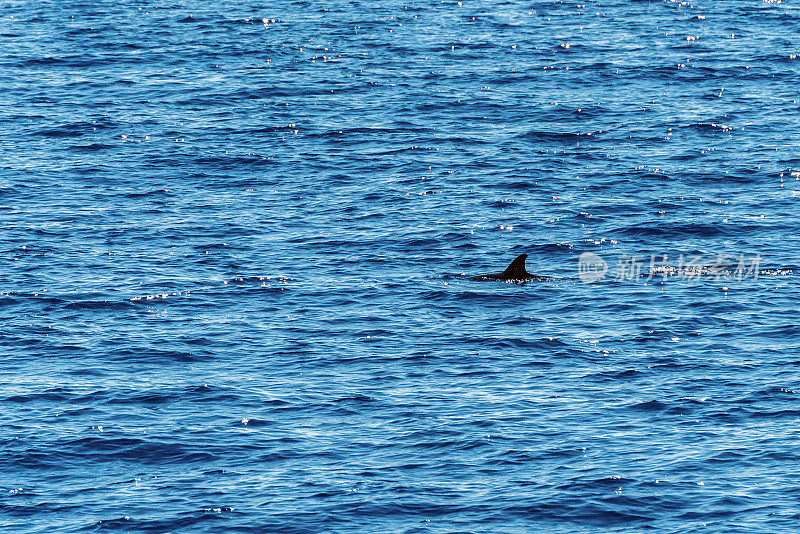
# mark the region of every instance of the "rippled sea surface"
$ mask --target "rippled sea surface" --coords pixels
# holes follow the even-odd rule
[[[0,0],[0,525],[7,532],[560,533],[796,533],[800,524],[800,269],[800,4],[795,1],[472,1],[66,1]],[[517,283],[473,281],[472,275],[498,271],[525,252],[528,270],[550,280]]]

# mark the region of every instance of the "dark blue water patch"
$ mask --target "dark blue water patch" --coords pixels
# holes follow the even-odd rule
[[[24,395],[14,395],[7,398],[3,401],[17,403],[40,402],[64,402],[72,397],[62,388],[54,388],[41,393],[36,393]]]
[[[606,371],[594,374],[586,378],[591,378],[603,382],[615,382],[620,380],[629,381],[640,379],[644,374],[643,372],[636,369],[626,369],[620,370]]]
[[[172,350],[168,348],[161,348],[150,344],[141,346],[132,346],[116,348],[111,348],[103,352],[103,358],[113,361],[122,361],[139,364],[146,363],[166,363],[170,362],[179,363],[185,363],[206,360],[213,357],[213,353],[209,351],[199,350],[190,351],[188,350]]]
[[[210,522],[212,526],[225,518],[221,515],[223,511],[227,514],[234,509],[224,506],[217,508],[211,508],[193,512],[186,512],[180,517],[158,520],[149,520],[137,519],[126,516],[117,518],[100,520],[86,529],[90,531],[101,532],[117,531],[128,532],[155,532],[184,528],[197,528]]]
[[[66,303],[64,307],[65,309],[74,310],[107,310],[111,311],[116,310],[124,310],[129,309],[133,304],[129,301],[90,300],[83,300]]]
[[[665,404],[656,400],[650,400],[652,401],[643,402],[635,404],[629,406],[630,409],[639,411],[648,412],[661,412],[667,409],[668,405]]]
[[[636,225],[628,226],[621,229],[622,234],[641,238],[652,237],[663,239],[669,238],[692,237],[715,237],[735,235],[737,229],[731,225],[721,224],[685,223],[677,223],[657,225],[647,227]]]
[[[748,414],[749,417],[759,419],[763,418],[768,419],[785,419],[792,420],[800,416],[800,410],[788,409],[787,410],[765,411],[753,411]]]

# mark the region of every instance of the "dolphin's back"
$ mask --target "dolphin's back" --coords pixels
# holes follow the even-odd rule
[[[525,262],[528,254],[522,254],[513,260],[503,272],[497,273],[493,273],[475,276],[470,279],[479,281],[494,280],[503,280],[507,281],[516,280],[537,279],[541,278],[527,272],[525,268]]]

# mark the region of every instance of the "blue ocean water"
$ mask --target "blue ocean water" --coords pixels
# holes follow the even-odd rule
[[[800,326],[798,322],[800,221],[800,4],[792,0],[608,1],[196,1],[142,2],[0,0],[0,460],[0,527],[4,532],[563,533],[796,533],[800,524]],[[553,279],[520,283],[473,281],[469,276],[498,271],[525,252],[529,271]]]

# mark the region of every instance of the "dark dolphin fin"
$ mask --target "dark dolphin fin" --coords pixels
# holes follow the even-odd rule
[[[512,261],[510,265],[502,272],[502,278],[509,280],[523,280],[534,276],[527,272],[525,266],[525,262],[528,255],[526,254],[522,254]]]
[[[522,282],[530,280],[543,281],[552,281],[556,279],[544,276],[540,276],[529,273],[525,267],[525,262],[528,255],[522,254],[512,261],[509,265],[503,272],[486,274],[470,277],[470,280],[483,281],[488,281],[492,280],[499,281]]]

